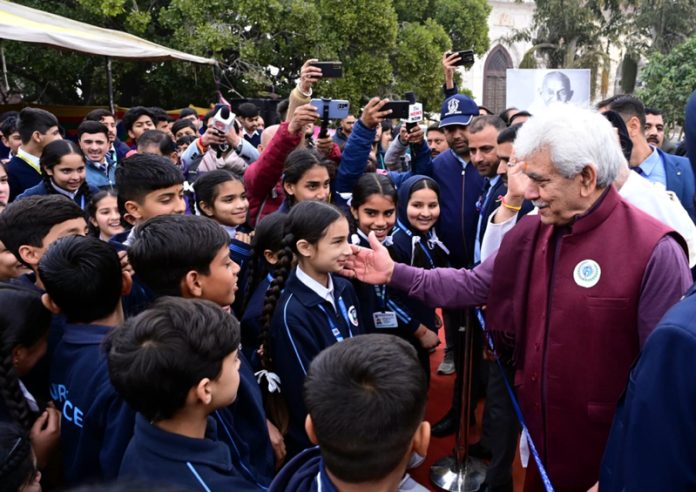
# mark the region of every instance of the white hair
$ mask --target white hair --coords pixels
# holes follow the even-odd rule
[[[597,187],[606,188],[615,180],[620,170],[625,164],[625,158],[615,135],[614,128],[606,118],[595,111],[568,104],[557,103],[552,105],[530,118],[519,130],[514,146],[518,159],[523,160],[540,151],[547,150],[552,164],[561,175],[569,179],[578,175],[586,165],[592,165],[597,173]]]

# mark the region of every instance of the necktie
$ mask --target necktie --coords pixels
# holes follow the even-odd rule
[[[641,167],[637,166],[635,167],[630,168],[637,173],[642,176],[645,176],[645,172]]]

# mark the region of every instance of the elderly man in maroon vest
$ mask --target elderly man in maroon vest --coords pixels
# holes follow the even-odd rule
[[[487,326],[496,335],[500,350],[512,351],[516,370],[514,383],[529,430],[556,491],[585,491],[595,483],[617,401],[626,383],[629,370],[646,339],[666,310],[678,301],[691,283],[683,239],[664,225],[623,200],[612,185],[618,171],[626,163],[609,121],[595,112],[560,104],[530,119],[520,130],[515,145],[520,168],[530,179],[524,196],[538,206],[538,215],[524,217],[504,239],[498,252],[472,270],[438,269],[428,271],[392,262],[386,250],[375,238],[370,239],[372,250],[355,247],[354,256],[344,272],[368,283],[389,284],[430,305],[453,308],[487,304]],[[529,467],[525,490],[544,490],[536,470]]]

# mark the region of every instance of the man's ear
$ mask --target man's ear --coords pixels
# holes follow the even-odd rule
[[[597,186],[597,171],[594,165],[586,165],[582,170],[580,174],[581,178],[581,196],[586,197],[591,194],[596,190]]]
[[[630,137],[634,137],[644,133],[644,128],[642,124],[641,126],[640,119],[636,116],[632,116],[628,121],[626,125]]]
[[[311,257],[314,252],[314,246],[306,240],[302,239],[296,242],[297,250],[300,255],[304,257]]]
[[[39,265],[40,255],[37,247],[29,245],[21,245],[18,250],[20,256],[19,260],[33,268]]]
[[[430,423],[426,421],[421,422],[413,437],[412,447],[415,452],[422,456],[427,456],[427,453],[430,441],[431,434],[431,430]]]
[[[183,297],[194,298],[199,298],[202,296],[203,292],[202,293],[203,287],[201,281],[201,277],[200,273],[194,270],[190,270],[192,271],[188,271],[182,280],[182,293]]]
[[[313,445],[317,445],[318,443],[312,419],[308,413],[305,420],[305,430],[308,437],[310,441]]]
[[[138,203],[132,200],[129,200],[124,203],[125,213],[129,215],[136,221],[142,220],[142,213],[140,207]]]
[[[122,282],[121,293],[123,297],[129,295],[132,289],[133,281],[130,272],[122,271],[121,276],[122,274]]]
[[[44,307],[54,314],[60,314],[61,311],[59,307],[53,300],[47,292],[41,295],[41,300]]]

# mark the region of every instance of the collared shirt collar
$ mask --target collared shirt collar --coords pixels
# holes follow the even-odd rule
[[[222,228],[226,231],[230,239],[234,239],[236,235],[237,230],[237,226],[230,226],[222,225],[221,223]]]
[[[123,242],[123,246],[129,247],[131,246],[135,238],[135,233],[136,227],[134,226],[129,232],[128,236],[126,238]]]
[[[40,164],[40,158],[33,155],[27,152],[21,147],[20,146],[17,153],[17,157],[35,164],[38,167]]]
[[[449,149],[453,156],[459,161],[462,166],[462,170],[463,169],[467,168],[468,162],[455,152],[453,149]]]
[[[74,200],[79,190],[75,192],[70,192],[59,187],[51,180],[50,183],[53,188],[59,193],[73,200]]]
[[[320,297],[324,301],[328,302],[336,309],[334,294],[334,286],[332,278],[330,274],[328,276],[328,287],[324,286],[312,278],[302,270],[299,264],[296,269],[296,273],[297,279]]]
[[[661,161],[660,157],[656,148],[652,147],[652,152],[639,166],[644,172],[646,176],[650,176],[652,174],[656,171],[656,166],[661,165]]]

